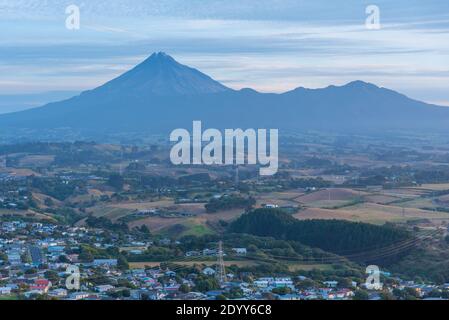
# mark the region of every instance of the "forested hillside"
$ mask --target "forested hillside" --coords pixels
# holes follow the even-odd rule
[[[299,242],[308,246],[315,247],[338,254],[354,257],[354,260],[369,260],[377,257],[375,256],[383,257],[382,248],[389,248],[397,243],[401,243],[411,238],[407,231],[388,225],[382,226],[378,226],[365,223],[357,223],[340,220],[310,220],[300,221],[281,211],[276,209],[257,209],[242,216],[231,224],[229,228],[230,232],[249,234]]]

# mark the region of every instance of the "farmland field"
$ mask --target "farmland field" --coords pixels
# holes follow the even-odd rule
[[[16,216],[32,218],[38,220],[43,220],[54,221],[54,219],[52,216],[35,212],[31,210],[16,210],[12,211],[10,210],[0,209],[0,216]]]
[[[292,216],[298,219],[337,219],[381,225],[387,222],[403,223],[414,220],[425,219],[439,223],[445,220],[449,221],[449,213],[428,210],[437,206],[432,198],[427,197],[427,191],[420,188],[400,188],[388,190],[376,189],[366,189],[362,191],[348,188],[331,188],[309,193],[299,190],[290,190],[279,192],[273,192],[261,193],[256,196],[256,207],[260,207],[264,204],[271,204],[282,206],[304,207]],[[173,200],[165,199],[159,201],[149,202],[127,202],[94,208],[94,216],[104,216],[114,221],[131,214],[136,210],[153,209],[164,209],[191,213],[191,217],[170,217],[152,216],[139,218],[128,223],[131,228],[147,225],[153,233],[170,236],[199,235],[215,233],[214,227],[220,220],[229,222],[239,217],[245,211],[241,209],[226,210],[211,214],[206,213],[202,203],[184,204],[175,204]],[[441,196],[441,200],[445,200],[448,196]]]
[[[303,220],[306,219],[340,219],[359,222],[364,222],[376,224],[383,224],[386,222],[405,222],[411,220],[419,219],[440,220],[445,219],[449,220],[449,213],[436,212],[411,208],[404,208],[404,210],[400,207],[382,205],[370,203],[363,203],[352,206],[334,210],[318,208],[309,208],[294,215],[295,218]]]

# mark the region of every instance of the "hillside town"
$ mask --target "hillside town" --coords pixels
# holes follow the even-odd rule
[[[47,223],[16,221],[0,222],[0,299],[19,299],[88,300],[217,300],[263,300],[267,299],[292,300],[344,300],[361,299],[378,300],[387,298],[448,299],[449,284],[440,286],[401,280],[384,272],[382,279],[388,279],[381,290],[368,290],[365,283],[358,283],[351,281],[344,283],[331,279],[319,282],[302,275],[269,274],[257,277],[247,272],[233,273],[231,268],[226,268],[220,260],[227,259],[228,255],[242,256],[247,254],[247,248],[232,248],[228,249],[205,248],[201,251],[193,250],[183,252],[184,256],[190,259],[195,256],[205,260],[209,257],[210,265],[200,264],[187,268],[180,265],[169,266],[163,264],[131,268],[124,256],[137,255],[150,246],[167,247],[181,247],[182,243],[168,239],[152,239],[148,236],[146,240],[129,234],[124,237],[114,233],[95,228],[61,226]],[[90,244],[103,254],[93,254],[86,250],[86,244]],[[75,274],[72,270],[78,270],[79,274]],[[126,255],[120,253],[128,250]]]

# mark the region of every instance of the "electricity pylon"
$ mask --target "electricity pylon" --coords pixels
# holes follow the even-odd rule
[[[219,241],[218,246],[217,261],[217,265],[216,276],[221,285],[225,283],[226,282],[226,278],[225,267],[223,257],[223,250],[222,241]]]

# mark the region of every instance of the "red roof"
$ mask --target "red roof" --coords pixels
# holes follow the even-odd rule
[[[36,279],[35,281],[35,285],[43,286],[47,286],[49,284],[49,280],[45,279]]]

